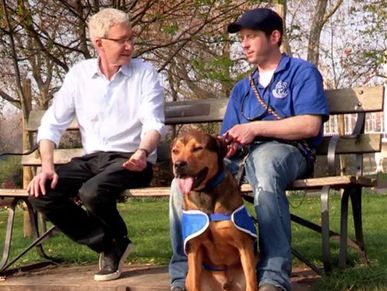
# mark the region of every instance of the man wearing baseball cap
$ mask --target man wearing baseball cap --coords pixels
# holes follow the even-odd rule
[[[285,191],[287,186],[297,179],[309,175],[313,167],[314,158],[313,151],[322,140],[322,126],[329,116],[328,105],[324,94],[322,78],[316,67],[309,62],[282,54],[280,49],[283,33],[283,20],[275,11],[265,8],[257,8],[245,12],[237,21],[230,24],[227,29],[229,33],[238,33],[245,57],[253,67],[252,72],[233,87],[221,129],[221,133],[234,143],[248,147],[249,152],[245,162],[246,177],[254,192],[254,206],[258,221],[260,258],[257,267],[257,277],[260,291],[291,290],[291,231],[289,206]],[[170,210],[170,220],[172,249],[173,253],[170,264],[171,290],[185,290],[184,283],[187,266],[181,241],[180,224],[182,202],[181,193],[172,182]],[[228,155],[231,161],[238,163],[238,154],[230,147]]]

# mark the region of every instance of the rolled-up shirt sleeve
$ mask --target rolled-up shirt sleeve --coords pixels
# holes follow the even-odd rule
[[[62,86],[55,96],[52,104],[45,113],[41,119],[41,123],[38,130],[37,140],[38,144],[41,140],[46,139],[54,142],[57,147],[59,145],[60,139],[67,127],[71,123],[75,116],[74,98],[74,83],[72,79],[72,75],[70,72],[66,77]]]
[[[164,108],[164,90],[160,83],[158,73],[153,68],[146,71],[143,78],[142,95],[142,99],[141,106],[139,110],[141,110],[140,116],[140,120],[142,124],[141,138],[145,133],[152,130],[156,130],[163,137],[166,133],[165,119]]]

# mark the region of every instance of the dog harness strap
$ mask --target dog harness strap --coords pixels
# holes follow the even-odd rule
[[[210,222],[211,221],[220,221],[231,220],[231,215],[229,215],[221,213],[213,213],[209,215]]]
[[[182,232],[184,244],[184,250],[185,254],[188,241],[193,238],[198,236],[207,230],[210,222],[230,220],[234,223],[235,227],[239,229],[239,230],[248,234],[256,239],[257,238],[256,229],[253,221],[246,209],[244,204],[237,209],[230,215],[218,213],[207,214],[199,210],[184,210],[182,214]]]
[[[231,220],[233,221],[235,225],[239,230],[244,232],[255,238],[257,238],[257,233],[256,228],[253,221],[246,208],[245,205],[243,205],[237,209],[233,212],[231,216],[232,216]]]
[[[228,269],[224,267],[219,267],[210,265],[203,263],[202,266],[204,270],[209,271],[225,271]]]
[[[184,244],[184,251],[186,255],[187,245],[188,241],[193,238],[198,236],[204,232],[208,228],[209,224],[209,216],[205,213],[199,210],[183,210],[182,217],[182,233]]]

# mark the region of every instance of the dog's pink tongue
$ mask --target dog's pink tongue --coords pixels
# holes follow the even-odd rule
[[[191,177],[187,178],[178,178],[177,180],[178,186],[181,192],[185,194],[187,194],[192,190],[193,182],[193,178]]]

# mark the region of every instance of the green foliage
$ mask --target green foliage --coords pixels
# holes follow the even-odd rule
[[[210,58],[200,58],[202,57],[197,58],[191,62],[193,68],[197,75],[197,79],[208,82],[213,84],[220,83],[227,86],[232,87],[235,81],[235,80],[231,78],[230,74],[230,70],[233,65],[233,61],[226,55],[215,55]]]
[[[177,24],[175,23],[172,23],[168,24],[162,27],[162,30],[163,32],[173,36],[174,35],[177,33],[178,29],[179,29]]]
[[[22,168],[20,162],[20,157],[11,156],[3,159],[0,159],[0,185],[5,184],[12,184],[17,187],[21,187],[22,185]]]
[[[217,80],[223,82],[231,82],[229,74],[229,70],[233,65],[233,61],[230,60],[228,56],[221,55],[223,56],[218,56],[213,58],[206,62],[203,62],[202,65],[203,72],[207,72],[207,75],[208,79],[215,81]]]

